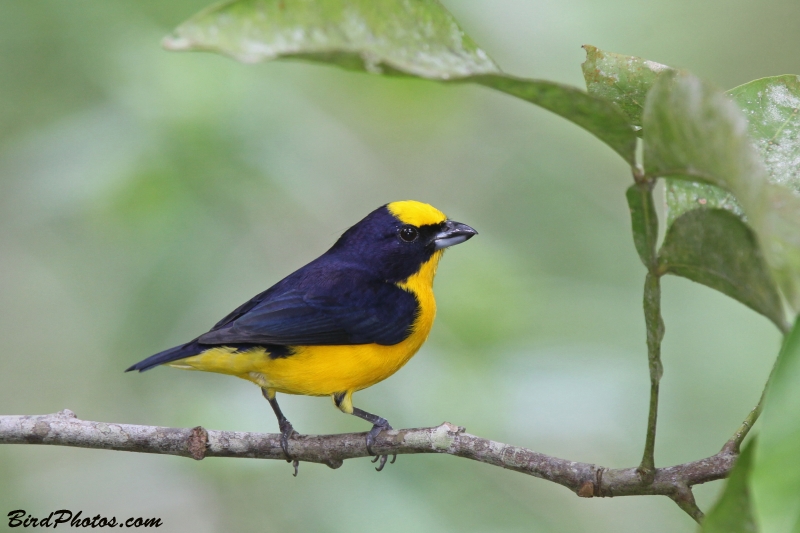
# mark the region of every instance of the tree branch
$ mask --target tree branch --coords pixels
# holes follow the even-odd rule
[[[377,454],[442,453],[466,458],[523,473],[562,485],[582,497],[602,497],[644,495],[666,495],[697,520],[703,517],[691,494],[691,486],[727,477],[738,455],[725,448],[714,456],[697,461],[655,470],[652,479],[642,475],[639,468],[612,469],[553,457],[524,448],[489,440],[466,433],[464,429],[446,422],[437,427],[384,431],[379,435],[373,448]],[[280,435],[209,430],[199,427],[188,429],[109,423],[79,420],[69,409],[55,414],[26,416],[0,416],[0,444],[38,444],[67,446],[183,456],[200,460],[206,457],[239,457],[286,460],[280,444]],[[333,435],[298,435],[289,440],[289,452],[300,461],[325,464],[332,468],[339,468],[344,460],[369,456],[365,442],[365,432]]]

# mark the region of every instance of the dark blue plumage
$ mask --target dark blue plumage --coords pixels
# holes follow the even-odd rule
[[[398,230],[404,225],[383,206],[346,231],[327,252],[239,307],[219,322],[208,332],[188,343],[156,354],[126,369],[143,371],[158,365],[192,356],[214,346],[246,347],[265,346],[273,357],[290,357],[292,345],[398,344],[407,337],[418,313],[418,303],[414,295],[395,285],[417,271],[435,253],[434,239],[442,224],[419,227],[419,238],[410,244],[397,238]]]
[[[375,343],[385,345],[395,344],[406,338],[418,307],[414,295],[392,284],[376,278],[368,271],[358,266],[339,262],[327,254],[283,280],[263,294],[262,298],[244,313],[198,338],[200,344],[254,343],[288,345],[326,345]]]

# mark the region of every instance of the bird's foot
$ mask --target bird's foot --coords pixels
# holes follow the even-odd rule
[[[369,454],[374,456],[373,463],[380,462],[376,468],[376,471],[381,471],[387,462],[388,454],[378,455],[372,451],[372,447],[375,442],[376,437],[384,430],[393,430],[392,426],[388,422],[388,421],[382,418],[379,418],[374,424],[371,430],[367,433],[366,440],[366,447]],[[396,458],[396,454],[392,454],[393,457],[389,464],[394,464]]]
[[[299,461],[291,456],[288,450],[288,442],[291,437],[297,433],[290,422],[285,419],[278,424],[281,431],[281,447],[286,457],[286,461],[292,463],[294,470],[293,476],[297,477],[299,465]]]

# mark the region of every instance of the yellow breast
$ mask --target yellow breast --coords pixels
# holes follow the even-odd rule
[[[361,390],[388,378],[403,366],[419,349],[428,337],[435,318],[436,308],[432,285],[442,251],[437,251],[421,268],[418,272],[397,285],[414,294],[419,304],[419,310],[408,337],[400,343],[389,346],[374,344],[322,346],[297,346],[293,355],[272,360],[262,347],[239,353],[228,347],[219,347],[208,350],[198,355],[170,363],[173,367],[230,374],[253,382],[262,387],[284,393],[319,396]]]

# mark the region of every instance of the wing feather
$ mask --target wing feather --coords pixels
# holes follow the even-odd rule
[[[334,269],[312,268],[299,271],[242,305],[220,322],[209,332],[199,337],[198,343],[213,345],[247,343],[283,345],[334,345],[375,343],[385,345],[397,344],[406,338],[417,314],[417,301],[413,294],[385,281],[370,279],[369,274],[357,268],[341,268]]]

